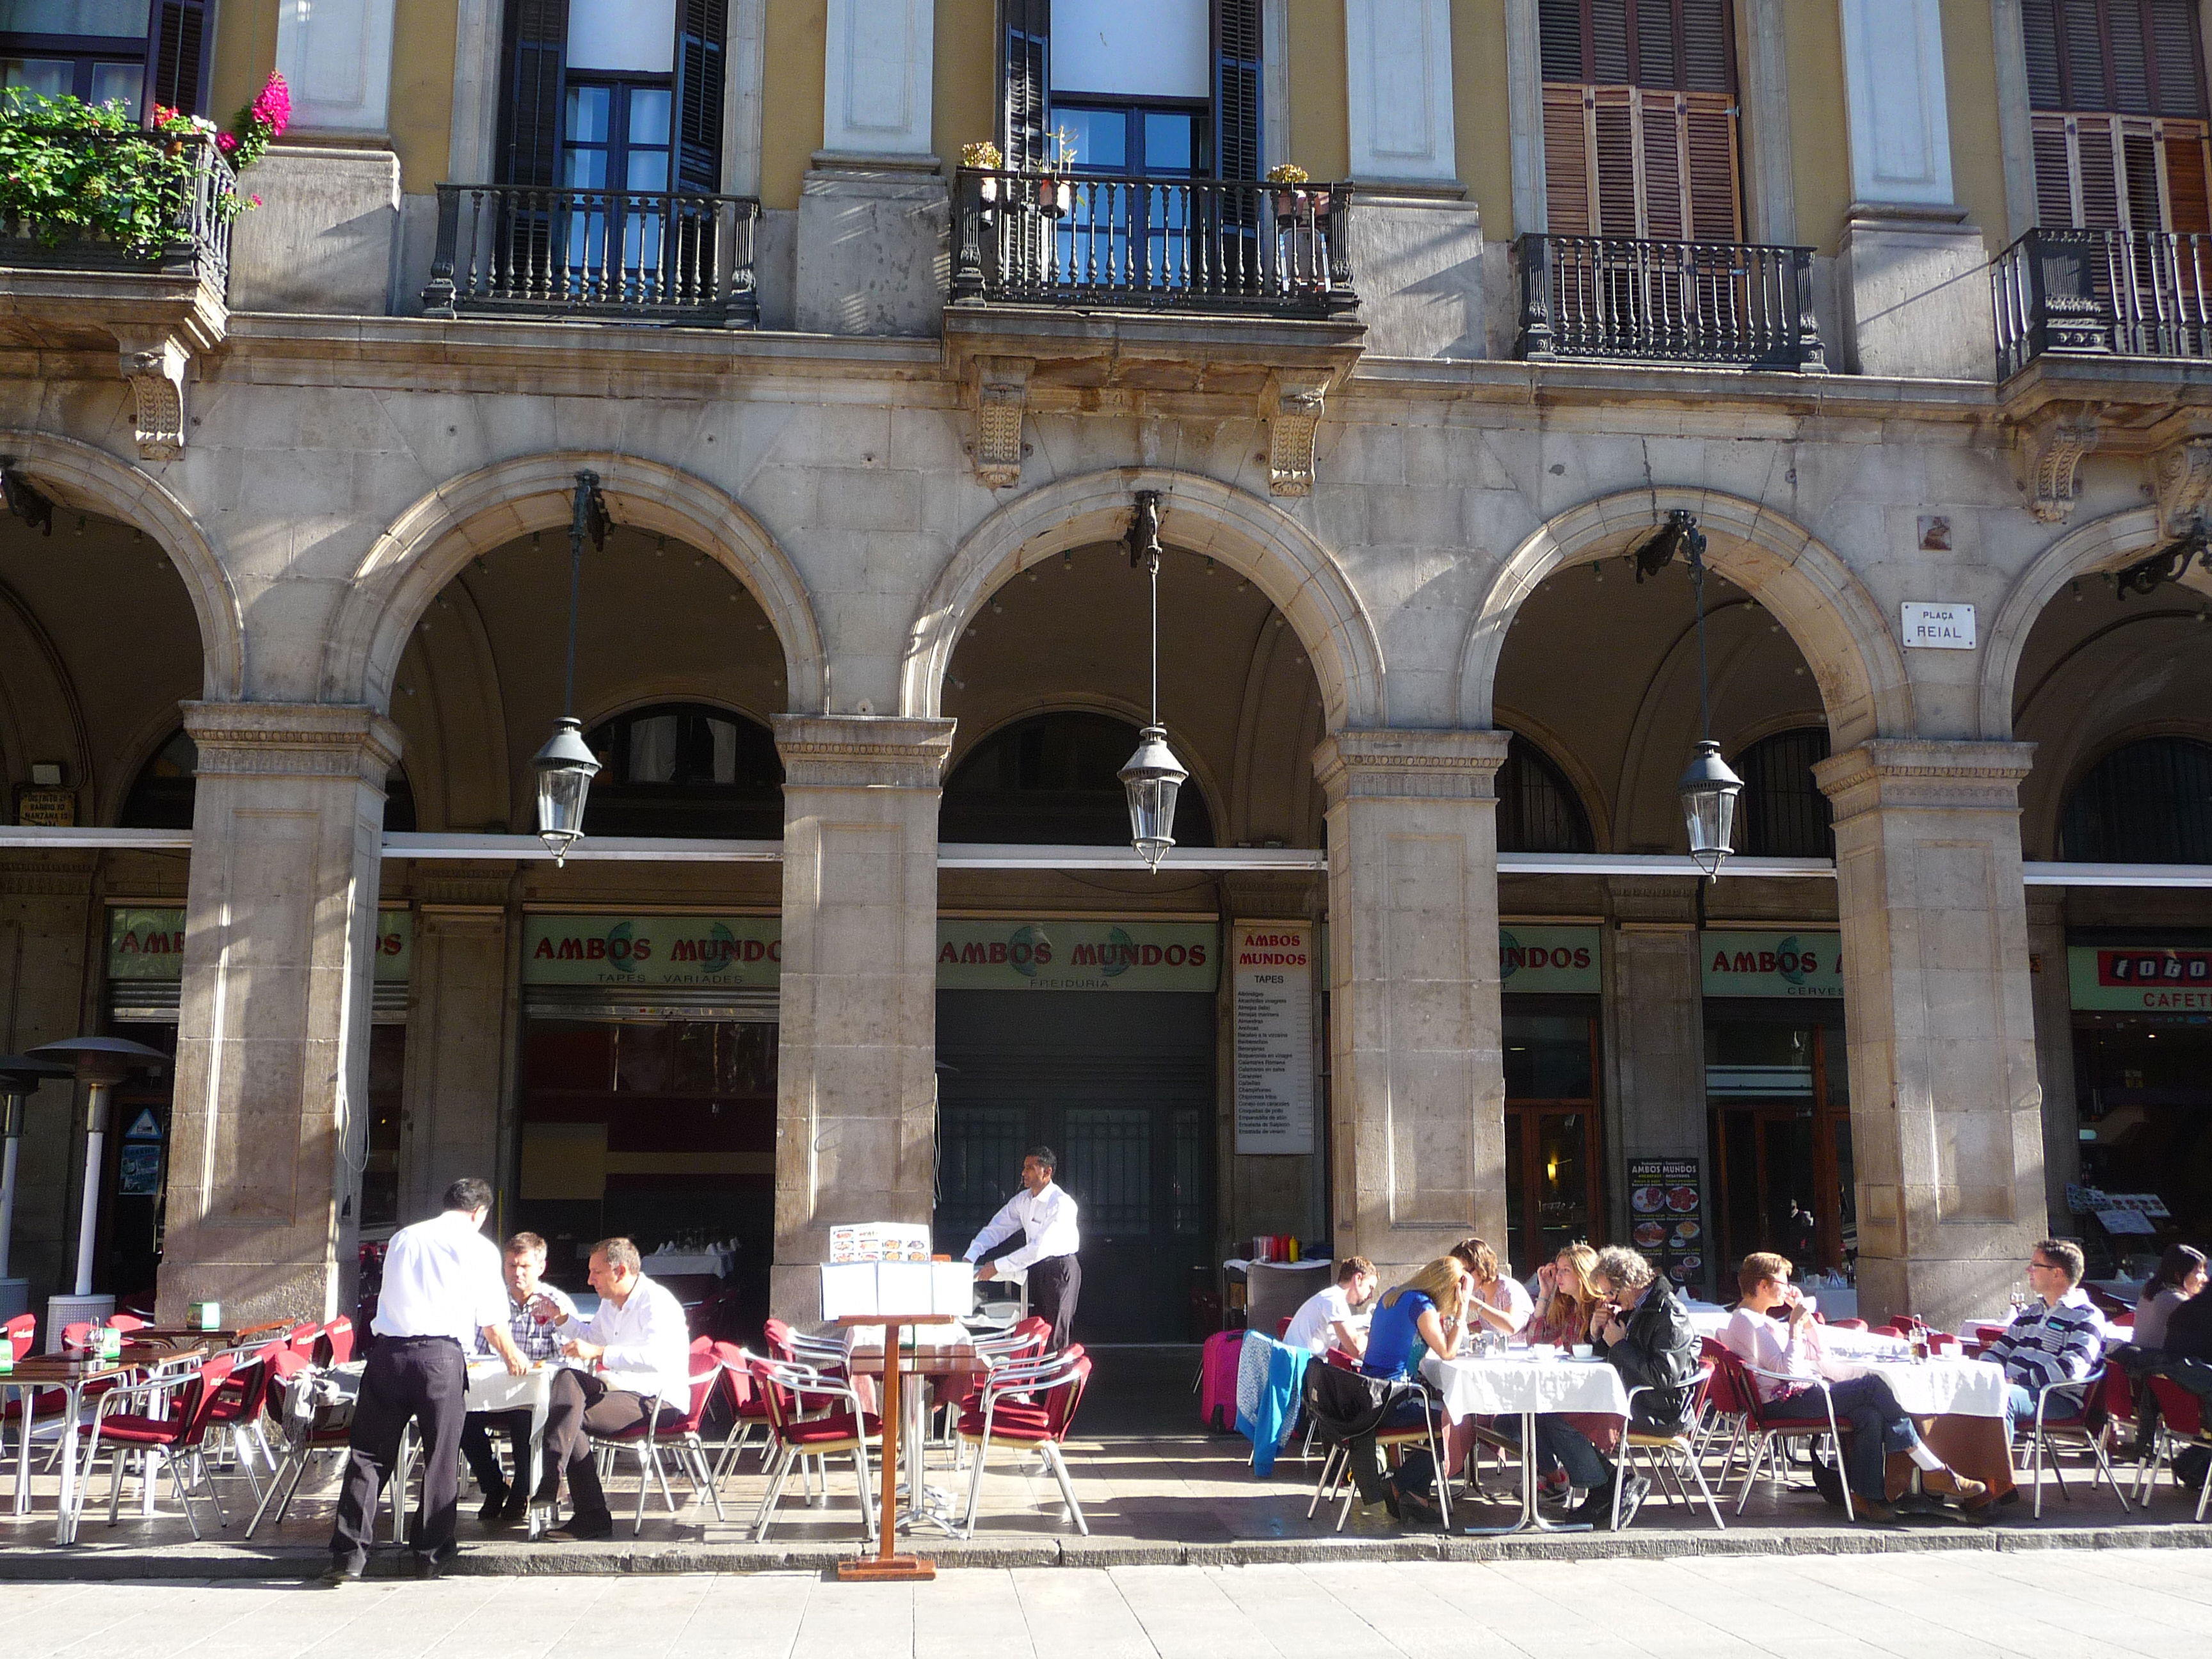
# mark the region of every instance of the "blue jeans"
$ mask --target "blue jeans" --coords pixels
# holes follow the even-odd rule
[[[1572,1485],[1589,1492],[1603,1488],[1613,1480],[1613,1468],[1588,1437],[1559,1414],[1540,1414],[1534,1420],[1538,1471],[1547,1474],[1553,1467],[1564,1467]],[[1520,1425],[1517,1419],[1501,1419],[1498,1425],[1510,1437],[1517,1437]]]
[[[1843,1439],[1840,1449],[1847,1483],[1853,1492],[1875,1503],[1886,1503],[1886,1454],[1908,1451],[1921,1443],[1916,1428],[1897,1404],[1887,1381],[1877,1374],[1831,1384],[1829,1393],[1838,1426],[1848,1425],[1853,1431]],[[1766,1407],[1768,1411],[1788,1416],[1820,1419],[1826,1415],[1818,1389],[1809,1389],[1778,1396]]]

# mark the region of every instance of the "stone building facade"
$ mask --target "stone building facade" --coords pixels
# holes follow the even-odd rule
[[[2203,28],[2194,3],[2148,9],[2174,74],[2140,94],[2058,60],[2037,0],[1672,0],[1669,44],[1608,32],[1613,8],[1534,0],[690,0],[662,7],[392,0],[314,10],[229,0],[205,7],[199,107],[227,112],[283,68],[296,125],[243,182],[263,204],[157,268],[0,253],[0,443],[19,516],[0,522],[1,964],[9,1048],[105,1029],[173,1048],[173,1073],[126,1090],[101,1182],[100,1287],[276,1318],[349,1305],[359,1237],[422,1212],[455,1175],[493,1174],[507,1226],[735,1240],[744,1294],[804,1318],[832,1224],[930,1219],[955,1251],[1033,1138],[1054,1137],[1091,1217],[1097,1339],[1182,1340],[1222,1261],[1267,1233],[1401,1267],[1479,1231],[1528,1270],[1569,1237],[1638,1242],[1698,1288],[1761,1246],[1853,1273],[1861,1311],[1987,1312],[2084,1180],[2164,1194],[2173,1231],[2203,1227],[2209,1095],[2155,1056],[2206,1053],[2206,764],[2212,427],[2203,406]],[[1116,838],[1118,744],[1146,719],[1145,585],[1119,545],[1142,490],[1161,503],[1160,711],[1187,766],[1183,845],[1154,876]],[[53,1084],[29,1101],[13,1269],[41,1297],[67,1279],[84,1127]],[[1715,738],[1748,781],[1739,858],[1710,886],[1689,866],[1673,782],[1700,732],[1702,674]],[[564,867],[537,846],[530,756],[564,712],[594,733],[601,817]],[[595,474],[615,530],[585,556],[574,708],[560,707],[574,489]],[[1239,924],[1271,924],[1311,962],[1264,1021],[1232,959]],[[1678,511],[1705,537],[1706,586],[1632,556]],[[1261,1111],[1253,1060],[1289,1067],[1291,1109]],[[1058,173],[1037,137],[1057,126],[1089,147]],[[990,138],[1017,166],[963,170],[963,146]],[[1973,642],[1916,631],[1932,605]],[[1321,183],[1253,183],[1283,161]]]

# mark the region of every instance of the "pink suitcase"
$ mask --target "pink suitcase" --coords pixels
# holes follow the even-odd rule
[[[1240,1357],[1244,1334],[1241,1328],[1221,1331],[1207,1338],[1203,1346],[1200,1385],[1202,1421],[1210,1431],[1228,1433],[1234,1431]]]

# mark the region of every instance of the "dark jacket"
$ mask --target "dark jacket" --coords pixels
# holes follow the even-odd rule
[[[2202,1292],[2177,1307],[2169,1319],[2163,1351],[2167,1359],[2193,1359],[2212,1363],[2212,1292]]]
[[[1626,1321],[1621,1341],[1608,1346],[1600,1335],[1595,1350],[1619,1370],[1627,1389],[1650,1387],[1653,1391],[1637,1398],[1630,1425],[1639,1432],[1671,1434],[1680,1431],[1689,1406],[1690,1384],[1699,1369],[1700,1344],[1682,1301],[1665,1281],[1656,1281]]]

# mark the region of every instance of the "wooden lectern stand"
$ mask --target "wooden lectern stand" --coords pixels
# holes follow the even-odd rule
[[[883,1433],[882,1479],[878,1555],[840,1561],[836,1572],[840,1581],[907,1582],[934,1579],[934,1564],[923,1557],[895,1554],[898,1516],[896,1498],[902,1418],[899,1353],[900,1330],[908,1326],[953,1323],[956,1316],[948,1313],[890,1316],[877,1314],[844,1316],[833,1322],[840,1329],[880,1326],[884,1329],[884,1373],[879,1413]],[[925,1471],[918,1465],[914,1479],[921,1482]]]

